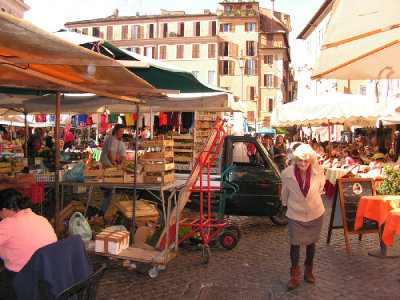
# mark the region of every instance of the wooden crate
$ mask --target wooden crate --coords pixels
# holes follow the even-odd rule
[[[166,151],[162,152],[146,152],[143,157],[144,162],[145,161],[152,160],[162,160],[168,158],[173,158],[174,154],[174,152],[172,151]]]
[[[104,174],[103,181],[105,183],[124,183],[124,170],[119,170],[114,168],[104,169],[103,176]]]
[[[124,183],[134,183],[134,174],[125,172],[124,175]],[[143,173],[139,173],[137,174],[136,183],[144,183],[144,177]]]
[[[172,147],[174,146],[174,141],[172,140],[146,140],[142,142],[142,146],[145,148],[153,148],[157,147],[161,148]]]
[[[157,174],[151,173],[150,174],[146,173],[144,176],[144,183],[167,183],[175,180],[175,175],[173,171],[167,171],[170,173],[161,173]]]
[[[152,164],[148,164],[144,165],[144,171],[147,172],[161,172],[165,171],[174,170],[175,168],[175,164],[173,163],[154,163]]]
[[[86,183],[97,183],[102,182],[103,178],[103,169],[94,170],[86,169],[84,171],[83,169],[84,181]]]
[[[11,164],[10,162],[2,162],[4,163],[0,163],[0,174],[8,173],[12,171]]]
[[[23,170],[24,168],[24,162],[20,161],[19,162],[15,162],[15,164],[16,165],[12,166],[12,171],[17,172],[19,172]]]
[[[193,158],[192,157],[180,156],[174,156],[174,162],[187,162],[191,163],[193,160]]]

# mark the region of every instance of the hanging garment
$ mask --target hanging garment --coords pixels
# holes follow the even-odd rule
[[[159,115],[160,120],[159,121],[159,125],[160,127],[166,125],[167,125],[167,114],[166,114],[162,112],[160,112]]]
[[[98,128],[102,131],[106,131],[108,128],[107,116],[104,114],[101,115],[100,128]]]
[[[118,123],[118,116],[120,115],[116,114],[111,114],[109,115],[108,116],[108,123]]]
[[[168,112],[167,115],[167,125],[173,127],[178,127],[179,125],[179,113],[177,112]]]
[[[126,126],[133,126],[135,125],[135,121],[133,115],[134,114],[124,114],[126,123]]]
[[[46,116],[45,114],[41,114],[39,115],[35,115],[35,121],[39,123],[39,122],[42,123],[46,122]]]
[[[77,125],[80,127],[85,127],[87,126],[88,116],[89,115],[83,114],[79,114],[81,115],[77,115]]]

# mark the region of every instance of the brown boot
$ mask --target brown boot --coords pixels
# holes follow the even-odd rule
[[[316,278],[314,276],[312,272],[313,268],[313,264],[307,265],[309,264],[305,264],[304,278],[307,282],[311,283],[315,283],[316,282]]]
[[[291,278],[287,285],[288,289],[291,290],[299,286],[300,282],[300,275],[301,273],[300,266],[290,267],[290,274]]]

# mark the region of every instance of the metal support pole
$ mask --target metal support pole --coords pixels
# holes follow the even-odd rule
[[[139,130],[139,122],[140,108],[140,104],[136,104],[137,114],[136,130],[135,145],[134,174],[133,194],[133,198],[132,205],[133,205],[132,210],[132,225],[130,230],[130,234],[131,238],[130,243],[133,244],[134,238],[135,218],[136,211],[137,189],[136,190],[137,184],[137,168],[138,144],[139,138],[138,140]]]
[[[55,208],[55,230],[56,234],[59,234],[59,219],[60,205],[59,184],[60,186],[59,179],[59,172],[60,168],[59,164],[60,158],[60,110],[61,94],[59,90],[56,94],[56,112],[55,143],[56,147],[55,148],[55,199],[56,203]]]

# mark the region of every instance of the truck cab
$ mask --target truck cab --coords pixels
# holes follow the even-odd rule
[[[232,198],[226,200],[226,204],[225,213],[235,215],[260,216],[274,216],[279,213],[282,207],[280,197],[281,181],[280,172],[264,147],[258,140],[252,137],[240,136],[227,136],[225,142],[223,161],[223,170],[234,164],[235,168],[231,169],[227,175],[228,180],[236,184],[239,188]],[[236,154],[238,148],[245,149],[250,144],[255,145],[255,154],[244,156]]]

